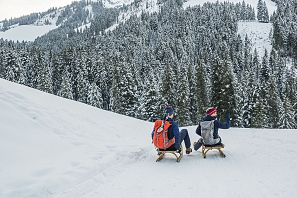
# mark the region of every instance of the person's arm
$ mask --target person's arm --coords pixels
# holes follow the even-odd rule
[[[196,135],[197,133],[200,137],[201,135],[201,126],[199,121],[199,124],[196,130]]]
[[[179,145],[180,140],[179,142],[180,137],[179,128],[177,124],[175,122],[173,125],[172,123],[174,138],[175,136],[175,142],[174,146],[176,150],[179,150],[180,148],[180,143]]]
[[[222,129],[226,129],[230,128],[230,114],[229,111],[226,115],[226,122],[221,122],[218,120],[216,121],[217,127]]]

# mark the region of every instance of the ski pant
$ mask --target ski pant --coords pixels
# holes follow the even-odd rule
[[[194,145],[194,150],[197,151],[203,144],[203,138],[200,138]],[[219,145],[223,142],[222,141],[220,137],[219,136],[220,140],[217,144],[212,145],[212,146]]]
[[[187,129],[182,129],[180,132],[179,142],[178,143],[180,147],[183,141],[184,141],[185,145],[186,148],[190,148],[191,147],[191,143],[189,135]]]

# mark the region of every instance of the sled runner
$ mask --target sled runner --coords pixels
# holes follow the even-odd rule
[[[202,145],[202,155],[205,159],[206,157],[206,153],[210,150],[217,149],[219,152],[221,156],[221,157],[225,158],[227,156],[223,153],[222,149],[224,148],[224,144],[219,144],[221,145],[212,145],[214,146],[208,145]]]
[[[180,161],[183,156],[183,151],[182,147],[180,152],[179,152],[171,150],[157,149],[158,154],[159,156],[156,161],[157,162],[161,160],[165,157],[165,154],[172,154],[176,157],[176,161],[179,162],[180,162]]]

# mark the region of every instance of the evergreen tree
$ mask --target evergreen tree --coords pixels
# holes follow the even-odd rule
[[[103,103],[101,91],[99,85],[98,87],[94,81],[93,83],[89,85],[87,97],[87,104],[91,105],[95,107],[102,108],[102,103]]]
[[[189,89],[189,104],[188,106],[192,123],[198,123],[197,110],[197,104],[198,106],[197,99],[197,95],[196,97],[197,89],[196,78],[195,73],[195,69],[193,66],[189,66],[188,69],[187,73]]]
[[[113,78],[111,92],[111,99],[110,106],[112,111],[118,113],[123,113],[123,111],[121,107],[122,106],[120,92],[121,94],[121,83],[119,67],[115,66],[113,72]]]
[[[208,92],[207,94],[206,88],[207,90],[206,76],[206,72],[204,67],[203,66],[202,62],[199,62],[196,66],[196,74],[195,72],[196,80],[196,86],[197,90],[195,94],[197,99],[197,117],[199,122],[200,120],[205,114],[206,109],[210,106]]]
[[[140,99],[140,104],[141,104],[138,111],[140,112],[141,116],[141,118],[148,121],[152,121],[160,115],[163,109],[161,109],[160,98],[159,92],[156,79],[155,79],[154,75],[150,72],[149,74],[151,74],[146,78],[145,87],[143,93]]]
[[[278,128],[279,126],[279,120],[280,120],[279,116],[281,112],[279,112],[280,108],[279,106],[282,105],[282,100],[281,102],[280,98],[277,93],[276,81],[275,78],[270,78],[270,81],[268,85],[268,93],[269,97],[267,98],[267,102],[268,108],[267,106],[268,111],[267,116],[268,114],[268,124],[270,128]]]
[[[212,97],[211,101],[212,105],[218,107],[219,110],[222,117],[224,116],[223,114],[227,112],[231,112],[231,118],[234,118],[234,110],[236,109],[235,102],[235,97],[233,84],[232,79],[232,75],[230,69],[230,62],[226,61],[221,61],[217,60],[216,65],[215,63],[214,68],[212,80],[213,84],[212,93]]]
[[[17,61],[17,59],[16,55],[14,51],[8,51],[4,59],[4,65],[6,70],[6,74],[5,78],[10,81],[14,82],[18,82],[20,74],[20,67]]]
[[[269,18],[268,11],[265,1],[259,0],[257,6],[257,10],[258,10],[257,14],[257,18],[259,22],[269,23],[267,22],[269,22]]]
[[[124,63],[120,63],[121,65],[120,67],[115,67],[113,78],[114,76],[114,78],[112,86],[112,93],[111,100],[112,98],[111,107],[114,112],[115,112],[134,117],[136,116],[136,110],[137,98],[135,94],[137,89],[137,88],[134,83],[132,74],[130,69],[128,65],[127,66],[124,61]],[[121,71],[118,70],[121,66]]]
[[[62,80],[61,89],[58,91],[57,95],[59,96],[73,100],[73,96],[71,84],[70,78],[71,80],[70,74],[67,70],[64,73],[63,77],[62,75]]]
[[[37,62],[35,62],[35,67],[37,67],[37,83],[36,88],[42,91],[49,93],[53,93],[52,80],[52,76],[51,67],[50,69],[49,64],[46,63],[44,59],[44,55],[40,53],[38,53],[37,58]]]
[[[267,122],[266,112],[264,110],[264,103],[262,98],[260,94],[260,88],[261,87],[257,86],[255,92],[254,90],[253,98],[253,102],[254,104],[252,112],[251,125],[249,125],[253,128],[263,128]]]
[[[174,96],[175,96],[174,87],[173,80],[174,82],[174,75],[172,70],[170,66],[167,64],[165,69],[163,72],[161,80],[161,99],[163,104],[166,104],[175,107],[176,105],[176,100]]]
[[[189,104],[190,100],[189,97],[190,93],[187,74],[186,65],[183,65],[182,63],[181,68],[178,80],[178,90],[177,90],[179,97],[178,95],[177,102],[177,115],[181,126],[185,126],[193,124],[192,123],[190,116]]]
[[[296,126],[294,118],[294,112],[292,110],[292,105],[289,100],[287,96],[284,97],[283,107],[283,111],[280,115],[280,124],[279,128],[286,129],[291,129],[296,128]]]

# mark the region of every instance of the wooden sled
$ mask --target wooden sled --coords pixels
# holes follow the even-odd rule
[[[219,152],[221,157],[225,158],[227,156],[223,153],[222,149],[224,148],[224,144],[219,145],[212,146],[206,145],[202,145],[202,155],[205,159],[206,157],[206,153],[210,150],[217,149]]]
[[[159,156],[156,160],[156,162],[161,161],[165,156],[165,154],[172,154],[176,157],[176,161],[179,162],[180,162],[181,158],[182,160],[183,154],[183,150],[181,147],[181,152],[178,152],[169,150],[165,150],[157,149],[158,154]]]

